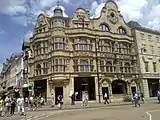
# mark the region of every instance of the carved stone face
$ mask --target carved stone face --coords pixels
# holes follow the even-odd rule
[[[117,14],[115,10],[109,9],[107,13],[107,18],[112,24],[116,24],[118,21],[118,19]]]
[[[75,14],[77,14],[77,18],[80,19],[84,19],[85,17],[85,13],[81,11],[79,11]]]

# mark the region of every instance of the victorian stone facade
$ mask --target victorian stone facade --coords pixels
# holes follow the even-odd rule
[[[105,5],[101,11],[100,17],[91,19],[89,17],[89,11],[82,8],[78,8],[72,18],[67,18],[63,17],[63,12],[59,6],[54,10],[54,14],[51,18],[43,14],[39,15],[33,32],[33,36],[28,43],[23,43],[23,50],[29,54],[28,61],[28,78],[31,83],[34,83],[34,88],[32,94],[39,96],[40,95],[44,96],[48,99],[50,99],[52,93],[56,97],[62,93],[65,103],[69,103],[70,101],[69,95],[70,97],[73,92],[76,94],[76,100],[80,101],[84,92],[87,92],[89,96],[89,100],[98,101],[98,96],[100,95],[102,101],[103,95],[106,91],[107,92],[111,101],[122,99],[124,94],[131,94],[135,91],[139,91],[139,85],[138,79],[139,79],[137,67],[137,63],[136,50],[135,51],[136,44],[131,32],[131,28],[127,26],[115,2],[109,0]]]

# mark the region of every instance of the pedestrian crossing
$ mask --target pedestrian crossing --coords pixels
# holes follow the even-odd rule
[[[55,114],[58,114],[63,112],[65,111],[53,111],[51,112],[45,113],[38,115],[34,116],[36,115],[32,115],[26,116],[18,120],[42,120],[51,116]]]

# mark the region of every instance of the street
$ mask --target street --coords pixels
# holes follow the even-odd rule
[[[1,120],[54,120],[52,119],[59,120],[67,120],[65,119],[72,120],[112,120],[159,120],[160,116],[160,105],[158,104],[144,104],[146,105],[141,105],[141,107],[134,107],[133,105],[125,106],[115,106],[109,107],[91,108],[81,109],[63,110],[45,111],[33,111],[27,112],[27,115],[25,116],[19,116],[15,115],[11,117],[1,118],[0,119]]]

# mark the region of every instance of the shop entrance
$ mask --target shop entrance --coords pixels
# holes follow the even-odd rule
[[[89,100],[96,100],[95,91],[95,82],[94,77],[75,77],[74,80],[74,90],[77,94],[76,97],[76,101],[81,101],[82,99],[82,94],[85,92],[87,92],[89,96]]]
[[[46,94],[47,96],[47,80],[37,80],[39,81],[34,81],[34,93],[36,97],[44,97],[46,101],[47,97]]]
[[[157,97],[157,90],[159,90],[159,79],[148,79],[149,95],[151,97]]]
[[[136,93],[136,87],[131,87],[132,94]]]
[[[107,96],[109,100],[109,94],[108,87],[102,87],[103,101],[104,99],[104,94],[107,93]]]
[[[112,93],[115,94],[126,94],[127,92],[127,85],[125,81],[120,80],[116,80],[112,82]]]
[[[55,104],[57,104],[58,96],[61,95],[62,95],[63,98],[63,87],[55,87]]]

